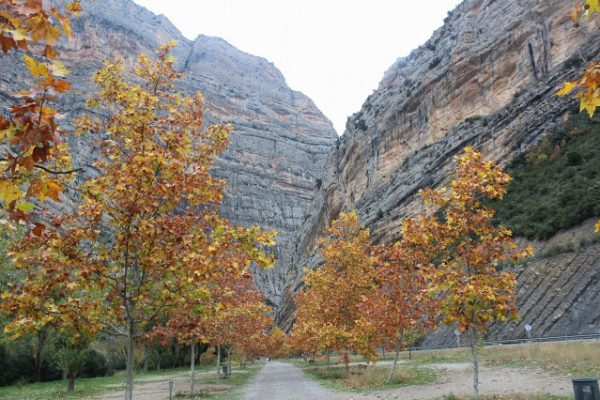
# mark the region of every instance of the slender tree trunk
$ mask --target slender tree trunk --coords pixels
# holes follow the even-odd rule
[[[221,366],[221,346],[219,343],[217,346],[217,384],[221,383],[220,382]]]
[[[34,358],[36,374],[36,381],[41,381],[42,358],[42,354],[43,348],[47,334],[47,327],[43,327],[37,334],[37,340]]]
[[[328,350],[327,355],[327,367],[325,368],[329,369],[330,367],[330,353]]]
[[[74,373],[69,373],[68,376],[68,392],[74,392],[75,388],[75,384],[76,374]]]
[[[229,347],[227,355],[228,359],[227,376],[230,376],[231,374],[231,347]]]
[[[479,380],[478,359],[478,347],[477,349],[478,333],[475,328],[471,328],[471,348],[473,359],[473,380],[474,396],[475,400],[479,400]]]
[[[125,400],[133,400],[133,388],[134,366],[134,338],[135,328],[133,319],[130,317],[128,317],[126,345],[127,358],[126,369],[126,379]]]
[[[160,353],[159,352],[158,357],[156,368],[157,371],[160,371],[161,369],[162,353]]]
[[[196,345],[195,341],[192,341],[191,346],[191,385],[190,392],[192,396],[194,395],[195,391],[195,353]]]
[[[387,379],[386,384],[391,384],[394,375],[396,370],[400,352],[402,347],[403,335],[403,333],[401,333],[399,338],[396,344],[395,355],[394,361],[391,368]]]
[[[383,355],[383,359],[385,362],[386,358],[385,349],[385,345],[384,343],[382,350]]]
[[[149,359],[148,348],[147,344],[144,344],[144,362],[143,369],[144,373],[147,373],[149,368]]]

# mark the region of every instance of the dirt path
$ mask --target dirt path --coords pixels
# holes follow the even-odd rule
[[[242,392],[240,399],[245,400],[320,400],[329,399],[333,400],[350,398],[329,390],[322,387],[317,383],[305,377],[301,369],[293,365],[286,363],[270,361]]]

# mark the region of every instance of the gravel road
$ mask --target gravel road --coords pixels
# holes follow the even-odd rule
[[[300,368],[290,364],[273,361],[270,361],[243,391],[240,397],[243,400],[318,400],[325,399],[329,400],[350,399],[350,398],[319,386],[319,384],[306,378]]]

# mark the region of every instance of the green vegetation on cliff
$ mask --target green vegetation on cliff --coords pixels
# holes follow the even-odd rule
[[[504,200],[493,204],[497,212],[496,219],[513,231],[514,236],[522,236],[532,239],[547,239],[560,230],[575,226],[592,217],[600,216],[600,119],[597,115],[592,121],[585,115],[577,114],[571,116],[567,122],[547,134],[539,144],[516,158],[508,167],[508,171],[513,178]]]

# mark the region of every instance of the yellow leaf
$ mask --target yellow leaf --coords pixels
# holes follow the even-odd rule
[[[0,199],[4,200],[5,207],[14,201],[19,199],[22,197],[22,193],[20,189],[11,182],[3,179],[0,183]]]
[[[567,95],[571,92],[578,86],[578,82],[577,81],[573,81],[571,82],[566,82],[564,83],[564,87],[560,90],[557,93],[558,96],[563,96]]]
[[[51,65],[50,66],[50,70],[53,75],[59,77],[64,77],[70,73],[70,69],[69,71],[62,62],[58,61],[53,61]]]
[[[588,18],[592,13],[596,12],[600,12],[600,0],[586,0],[585,7],[588,9],[587,16]]]
[[[40,77],[46,77],[49,75],[48,68],[46,64],[37,62],[36,60],[29,56],[25,55],[24,57],[24,61],[28,70],[33,76]]]
[[[59,201],[59,195],[62,190],[61,186],[59,186],[56,182],[52,180],[48,180],[47,183],[47,196],[56,201]]]
[[[17,41],[26,40],[27,38],[27,33],[24,29],[18,28],[20,29],[17,29],[9,31],[11,33],[13,40]]]
[[[582,97],[580,105],[580,112],[586,109],[588,113],[590,118],[593,118],[595,111],[597,107],[600,107],[600,97],[598,97],[591,93],[589,93]]]

